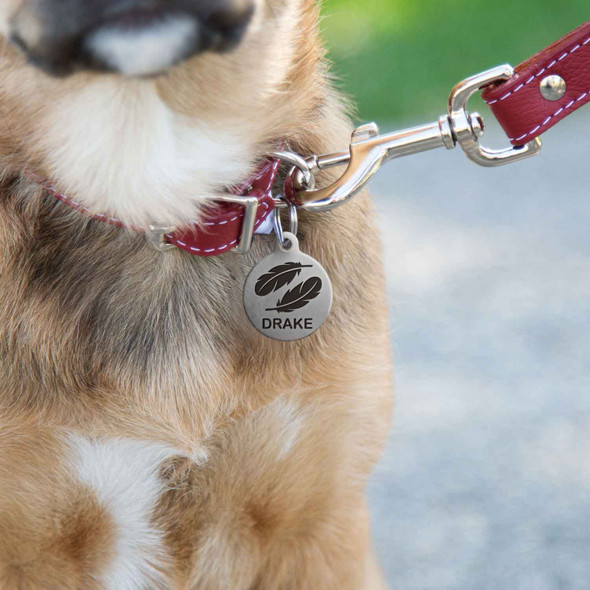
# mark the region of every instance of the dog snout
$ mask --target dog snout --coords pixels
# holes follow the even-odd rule
[[[118,72],[130,76],[148,76],[165,72],[176,64],[204,51],[229,51],[241,41],[254,10],[253,0],[28,0],[10,22],[11,40],[22,49],[32,62],[54,75],[66,75],[78,70],[87,69]]]

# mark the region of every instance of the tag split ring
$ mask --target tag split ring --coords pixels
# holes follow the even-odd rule
[[[279,243],[282,247],[286,247],[287,240],[285,238],[282,226],[281,215],[281,208],[275,208],[273,221],[275,234]],[[298,229],[298,218],[297,207],[291,203],[287,203],[289,214],[289,232],[294,235],[297,235]]]

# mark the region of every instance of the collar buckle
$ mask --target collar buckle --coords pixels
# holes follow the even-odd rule
[[[244,214],[239,241],[237,245],[230,251],[241,254],[249,252],[253,241],[256,220],[259,203],[258,197],[248,196],[243,197],[227,195],[219,197],[212,198],[212,200],[235,204],[238,204],[244,207]]]

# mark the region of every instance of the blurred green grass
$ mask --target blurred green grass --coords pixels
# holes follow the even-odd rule
[[[467,76],[504,62],[515,65],[590,18],[590,5],[580,0],[330,0],[324,0],[322,27],[339,84],[358,106],[359,119],[383,121],[401,120],[422,121],[439,115],[444,110],[448,94],[453,85]]]

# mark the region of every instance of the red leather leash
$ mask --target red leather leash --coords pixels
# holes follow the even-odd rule
[[[216,201],[214,206],[207,210],[200,223],[164,235],[165,242],[192,254],[202,256],[213,256],[222,254],[236,247],[241,239],[246,208],[242,204]],[[235,194],[244,197],[256,198],[258,204],[255,215],[254,232],[258,229],[274,208],[272,189],[280,164],[280,159],[273,159],[265,162],[248,182],[235,190]],[[73,208],[93,218],[118,227],[129,227],[114,217],[98,213],[94,213],[88,208],[60,192],[50,185],[43,183],[44,188],[58,199]],[[143,232],[144,228],[130,227],[136,231]],[[39,179],[32,175],[27,176],[39,183]]]
[[[495,167],[519,161],[539,153],[542,144],[538,136],[569,114],[590,101],[590,20],[514,69],[508,64],[497,66],[469,77],[458,83],[452,90],[447,103],[447,112],[434,122],[381,135],[375,123],[366,124],[354,130],[348,150],[309,157],[306,161],[313,171],[338,166],[346,166],[346,170],[338,180],[328,187],[316,188],[304,185],[297,176],[288,177],[285,186],[285,196],[292,205],[322,211],[343,204],[363,188],[384,163],[392,159],[438,148],[453,149],[459,145],[470,160],[483,167]],[[483,120],[479,113],[469,113],[468,100],[479,90],[506,132],[512,145],[502,149],[489,149],[479,141],[485,130]]]
[[[521,145],[539,136],[562,119],[590,101],[590,20],[551,45],[516,67],[514,76],[506,81],[489,87],[483,91],[482,96],[501,125],[513,145]]]

